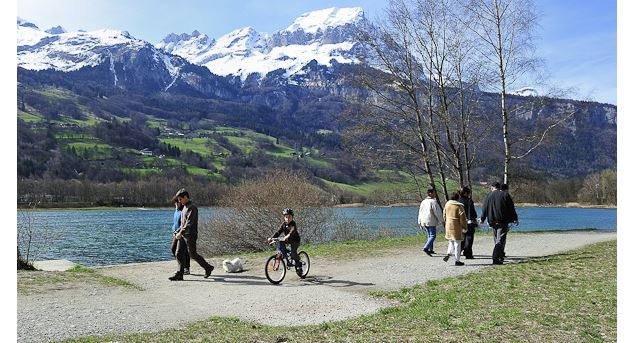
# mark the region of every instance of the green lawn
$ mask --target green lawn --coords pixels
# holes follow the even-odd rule
[[[32,123],[39,122],[43,121],[43,118],[39,116],[29,113],[22,111],[18,109],[17,112],[17,117],[27,123]]]
[[[200,155],[204,157],[211,157],[215,153],[228,153],[228,151],[220,146],[213,140],[209,138],[160,138],[160,141],[171,145],[177,147],[182,151],[189,150]]]
[[[397,299],[402,305],[383,309],[376,314],[363,316],[354,319],[299,327],[269,326],[240,321],[235,318],[215,317],[188,325],[184,328],[172,329],[151,333],[83,338],[68,342],[97,342],[110,341],[135,342],[438,342],[616,342],[617,322],[617,267],[616,240],[593,245],[576,251],[490,268],[453,278],[448,278],[390,292],[374,292],[374,296]]]

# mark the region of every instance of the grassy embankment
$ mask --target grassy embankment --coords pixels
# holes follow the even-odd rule
[[[299,327],[274,327],[240,321],[234,318],[215,317],[188,325],[183,328],[150,333],[117,336],[89,337],[68,342],[100,342],[104,341],[145,342],[205,341],[214,342],[283,342],[369,341],[490,342],[594,342],[615,341],[617,328],[617,279],[616,240],[593,245],[581,250],[488,269],[454,278],[449,278],[391,292],[378,292],[373,295],[398,299],[403,305],[382,310],[378,313],[349,320]],[[346,248],[367,251],[372,247],[352,244]],[[382,241],[361,243],[375,245]]]
[[[138,290],[143,290],[138,286],[123,280],[102,275],[98,273],[93,269],[78,265],[69,270],[62,272],[34,271],[18,270],[17,287],[18,293],[27,294],[39,293],[46,290],[62,286],[75,285],[78,283],[87,284],[99,284],[107,286],[115,286]]]

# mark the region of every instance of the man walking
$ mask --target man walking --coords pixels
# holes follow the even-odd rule
[[[442,227],[444,226],[443,216],[443,212],[437,200],[437,194],[435,189],[432,188],[427,190],[427,197],[421,202],[418,217],[418,224],[421,229],[425,229],[428,235],[428,239],[422,250],[431,257],[434,252],[433,247],[434,241],[436,237],[436,226],[438,225]]]
[[[205,271],[204,277],[207,278],[209,277],[214,268],[201,256],[196,252],[196,243],[198,231],[198,209],[192,202],[187,191],[183,188],[177,192],[176,196],[178,200],[183,206],[181,213],[180,228],[174,239],[178,240],[177,247],[177,253],[176,253],[179,270],[168,280],[175,281],[183,280],[185,261],[178,256],[185,256],[181,249],[186,249],[191,259],[194,259]]]
[[[172,200],[175,206],[175,211],[173,217],[173,236],[171,244],[171,251],[173,255],[177,258],[177,261],[182,261],[184,265],[184,275],[190,275],[189,267],[190,269],[190,258],[187,249],[182,249],[178,252],[182,255],[181,256],[177,255],[177,249],[179,241],[181,241],[181,244],[185,244],[183,237],[176,239],[176,235],[180,232],[181,214],[182,209],[183,211],[183,206],[175,196]]]
[[[495,244],[492,256],[493,264],[503,264],[504,259],[503,254],[505,250],[506,238],[510,223],[518,224],[518,220],[513,201],[508,193],[501,191],[501,187],[499,182],[494,182],[491,186],[491,191],[484,200],[482,214],[479,221],[482,225],[486,218],[489,225],[493,230]]]

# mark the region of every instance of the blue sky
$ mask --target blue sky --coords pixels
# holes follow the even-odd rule
[[[380,16],[388,1],[368,0],[326,0],[316,1],[288,0],[178,1],[121,0],[95,1],[69,0],[18,0],[17,5],[18,16],[31,21],[44,29],[60,24],[71,32],[78,29],[92,30],[106,28],[126,30],[136,37],[155,43],[171,32],[180,33],[196,30],[216,38],[238,28],[250,26],[261,32],[272,32],[288,27],[296,17],[305,12],[330,7],[344,7],[359,6],[363,8],[370,19]],[[595,0],[536,0],[538,10],[542,13],[538,35],[538,55],[544,58],[552,83],[562,88],[577,88],[578,92],[571,97],[617,104],[616,62],[617,58],[616,24],[617,10],[617,1]]]

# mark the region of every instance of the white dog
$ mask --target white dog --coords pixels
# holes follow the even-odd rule
[[[225,271],[225,272],[234,273],[240,272],[244,270],[241,260],[238,258],[236,258],[232,260],[228,260],[228,259],[223,261],[223,267]]]

